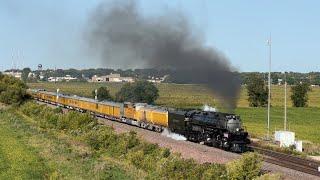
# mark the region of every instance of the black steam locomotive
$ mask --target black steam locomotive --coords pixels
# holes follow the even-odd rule
[[[170,131],[180,134],[184,135],[189,141],[198,142],[202,142],[207,145],[221,148],[228,151],[239,152],[244,152],[247,150],[247,146],[250,142],[247,132],[242,128],[241,123],[240,117],[233,114],[222,113],[218,112],[214,112],[200,111],[195,110],[191,111],[169,111],[169,127]]]

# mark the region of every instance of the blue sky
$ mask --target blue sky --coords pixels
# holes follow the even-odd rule
[[[272,38],[272,71],[297,71],[301,72],[320,71],[320,1],[278,1],[274,0],[264,1],[235,0],[231,1],[197,0],[139,0],[139,6],[143,13],[155,15],[171,10],[176,10],[185,14],[208,46],[213,46],[225,55],[229,60],[231,65],[240,71],[267,71],[268,48],[266,42],[271,32]],[[83,35],[89,16],[102,0],[81,1],[77,0],[0,0],[0,70],[8,69],[15,65],[19,67],[26,66],[35,69],[40,62],[46,68],[79,68],[102,67],[98,58],[87,51],[86,44]]]

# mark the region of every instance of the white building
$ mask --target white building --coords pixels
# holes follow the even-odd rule
[[[162,77],[157,78],[159,77],[149,77],[151,76],[147,77],[150,78],[146,81],[154,83],[160,83],[164,81],[168,76],[169,75],[166,75]]]
[[[16,78],[21,79],[22,72],[14,71],[10,71],[8,72],[4,72],[3,74],[12,76]]]
[[[64,76],[66,77],[50,77],[48,78],[48,82],[57,82],[66,81],[66,82],[78,80],[76,79],[78,78],[72,77],[69,75]]]
[[[112,74],[104,76],[99,76],[95,75],[92,77],[91,82],[134,82],[134,78],[132,77],[121,77],[120,74],[114,74],[110,73]]]

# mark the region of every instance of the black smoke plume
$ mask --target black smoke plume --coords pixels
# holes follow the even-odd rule
[[[179,13],[175,12],[166,12],[166,14],[156,17],[145,16],[142,14],[134,1],[118,2],[100,4],[90,19],[88,27],[88,38],[91,48],[101,55],[105,65],[112,66],[116,65],[123,68],[141,68],[143,67],[174,70],[172,75],[175,81],[202,84],[206,84],[219,98],[223,100],[222,104],[227,108],[231,109],[235,107],[239,92],[240,86],[240,80],[229,65],[227,59],[220,53],[211,47],[206,47],[200,37],[193,32],[193,30],[186,17]]]

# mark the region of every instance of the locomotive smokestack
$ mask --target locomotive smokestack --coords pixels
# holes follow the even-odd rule
[[[150,17],[142,15],[134,1],[123,2],[125,1],[100,4],[90,19],[87,37],[91,48],[96,53],[100,54],[104,63],[109,66],[111,64],[117,67],[128,68],[146,67],[150,68],[167,69],[174,70],[173,77],[177,82],[204,84],[208,86],[218,98],[223,100],[223,104],[228,108],[234,108],[238,97],[240,86],[240,80],[229,65],[226,57],[213,48],[205,46],[203,41],[193,30],[186,17],[179,13],[175,12],[167,12],[163,15],[158,17]]]

